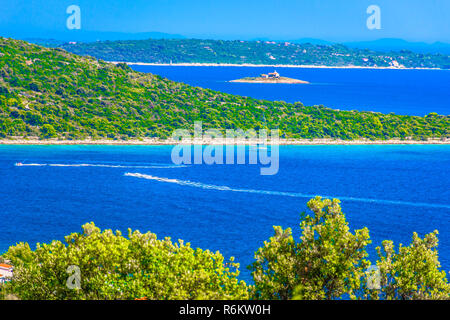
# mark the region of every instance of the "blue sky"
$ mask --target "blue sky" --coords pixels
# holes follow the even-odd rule
[[[149,32],[153,31],[180,34],[191,37],[234,39],[249,39],[257,37],[264,37],[282,40],[308,37],[336,41],[371,40],[381,38],[401,38],[412,41],[423,41],[430,42],[439,41],[450,42],[450,0],[444,0],[245,0],[127,0],[0,0],[0,31],[2,35],[17,36],[51,35],[57,32],[75,32],[66,29],[66,8],[73,3],[81,8],[82,31]],[[366,27],[367,7],[374,4],[381,8],[381,30],[370,30]]]

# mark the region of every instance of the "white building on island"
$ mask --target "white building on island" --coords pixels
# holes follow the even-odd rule
[[[276,71],[274,71],[274,72],[266,74],[261,74],[260,77],[268,79],[266,78],[278,78],[276,79],[280,78],[280,74]]]
[[[273,72],[268,74],[268,77],[271,78],[279,78],[280,76],[278,72],[276,71]]]

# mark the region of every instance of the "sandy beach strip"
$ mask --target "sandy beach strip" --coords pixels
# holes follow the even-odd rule
[[[248,145],[265,144],[264,140],[247,140],[243,139],[239,140],[215,139],[202,139],[183,140],[182,143],[172,139],[160,140],[162,139],[149,138],[125,140],[101,139],[69,140],[47,139],[30,138],[28,139],[13,138],[11,139],[0,139],[0,145],[151,145],[155,146],[160,145],[175,145],[180,144],[187,145],[191,144],[196,145]],[[444,139],[412,140],[411,139],[403,140],[398,139],[382,140],[371,140],[365,139],[351,140],[329,139],[299,139],[297,140],[283,139],[278,140],[278,145],[418,145],[450,145],[450,138]],[[271,144],[270,140],[267,144]]]
[[[334,66],[312,65],[303,65],[281,64],[236,64],[212,63],[155,63],[135,62],[113,61],[107,61],[110,63],[116,64],[121,63],[125,63],[128,65],[155,66],[172,66],[205,67],[261,67],[284,68],[309,68],[332,69],[376,69],[399,70],[444,70],[446,69],[434,68],[417,68],[395,67],[386,67],[364,66]]]

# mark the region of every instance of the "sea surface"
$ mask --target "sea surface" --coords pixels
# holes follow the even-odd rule
[[[434,112],[444,115],[450,115],[450,70],[413,70],[357,69],[292,68],[275,68],[282,76],[308,81],[311,84],[269,84],[247,83],[232,83],[228,81],[245,77],[258,76],[262,73],[274,72],[274,68],[264,67],[201,67],[179,66],[148,66],[132,65],[131,67],[138,71],[154,73],[168,78],[175,81],[180,81],[192,85],[244,96],[262,99],[295,102],[299,101],[306,105],[322,105],[336,109],[349,110],[370,111],[422,116]]]
[[[268,176],[260,175],[260,165],[195,165],[175,166],[170,159],[172,146],[8,146],[2,145],[0,151],[0,253],[21,240],[28,242],[33,246],[38,242],[44,243],[56,239],[63,240],[65,235],[81,231],[81,224],[92,221],[102,228],[119,229],[126,233],[127,228],[155,232],[159,238],[168,236],[190,242],[193,246],[222,252],[226,257],[233,256],[241,263],[241,279],[250,280],[250,273],[245,267],[253,262],[254,253],[273,233],[273,225],[293,228],[295,238],[299,236],[300,212],[307,210],[306,202],[314,195],[340,198],[352,230],[368,226],[373,242],[370,246],[370,260],[376,261],[375,248],[385,239],[394,240],[395,244],[409,244],[414,230],[421,236],[434,230],[439,230],[439,248],[440,260],[444,269],[450,271],[450,146],[442,145],[280,146],[279,174]],[[26,166],[15,166],[15,162],[23,162]]]

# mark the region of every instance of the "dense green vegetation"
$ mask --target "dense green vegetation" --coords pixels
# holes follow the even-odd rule
[[[65,238],[65,242],[53,241],[49,244],[37,244],[36,250],[31,250],[27,243],[21,243],[11,247],[3,257],[15,267],[12,280],[0,287],[0,298],[41,299],[279,299],[450,299],[450,288],[445,271],[440,270],[437,249],[437,230],[421,239],[415,233],[411,244],[395,250],[392,241],[383,241],[382,248],[377,248],[380,257],[376,263],[379,272],[370,269],[366,249],[370,243],[369,230],[365,228],[351,232],[337,199],[332,200],[316,197],[308,202],[311,213],[302,215],[300,242],[294,240],[290,229],[275,227],[275,234],[255,253],[255,261],[251,267],[254,285],[248,285],[237,279],[239,265],[231,259],[227,263],[221,254],[199,249],[194,249],[181,241],[174,243],[168,238],[159,241],[154,234],[128,230],[128,239],[118,231],[106,230],[102,232],[92,223],[84,225],[82,233],[73,233]],[[79,277],[73,277],[77,267]]]
[[[282,138],[329,138],[352,139],[362,138],[375,139],[404,138],[426,139],[430,137],[443,138],[450,136],[450,116],[441,116],[434,113],[424,117],[352,111],[339,111],[319,106],[304,106],[300,102],[293,104],[280,101],[266,101],[217,92],[171,81],[156,75],[135,72],[124,64],[113,65],[90,57],[81,57],[60,49],[51,49],[11,39],[0,38],[0,137],[30,137],[72,139],[79,138],[103,138],[122,139],[148,137],[168,138],[174,130],[182,128],[192,129],[194,121],[203,121],[203,128],[240,129],[279,129]]]
[[[450,285],[446,277],[446,272],[441,270],[436,248],[438,244],[437,231],[427,235],[422,239],[414,232],[410,246],[402,246],[396,251],[392,241],[383,241],[382,248],[376,247],[379,258],[371,268],[371,263],[366,259],[368,255],[366,250],[371,242],[368,228],[351,231],[337,199],[330,200],[317,197],[307,202],[312,215],[302,215],[300,226],[301,232],[300,241],[295,241],[290,228],[284,230],[280,227],[274,227],[276,233],[255,254],[255,262],[250,266],[255,284],[252,290],[255,298],[263,299],[338,299],[343,297],[353,299],[411,300],[420,299],[450,299]],[[372,269],[376,266],[378,274]]]
[[[439,54],[422,54],[404,50],[397,52],[381,52],[349,48],[343,45],[326,45],[300,44],[285,42],[257,41],[235,41],[184,39],[150,39],[146,40],[108,41],[87,43],[67,44],[60,46],[71,52],[81,55],[90,55],[108,61],[140,62],[153,63],[202,63],[259,64],[283,64],[329,66],[355,66],[378,67],[401,66],[409,68],[450,68],[450,56]]]
[[[236,277],[239,273],[237,269],[239,265],[231,261],[225,262],[223,257],[219,252],[213,253],[207,250],[194,249],[180,241],[173,243],[170,238],[158,240],[155,234],[129,231],[128,239],[124,237],[117,230],[114,234],[111,230],[101,231],[92,223],[83,226],[83,234],[75,233],[65,237],[65,244],[59,241],[54,241],[49,244],[38,244],[35,251],[31,251],[28,244],[22,243],[10,248],[6,255],[16,268],[11,291],[23,299],[129,299],[145,297],[151,299],[248,299],[248,291],[244,282],[239,282]],[[67,268],[74,265],[79,268],[82,277],[79,291],[75,278],[67,287],[67,280],[74,272]]]

